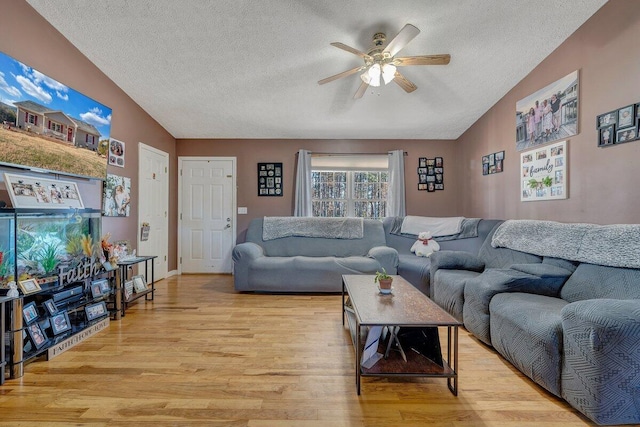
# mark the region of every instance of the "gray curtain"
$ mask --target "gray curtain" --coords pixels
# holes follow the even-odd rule
[[[295,190],[295,199],[294,216],[307,217],[312,217],[311,177],[311,152],[306,150],[299,150],[298,157]]]
[[[404,156],[403,150],[395,150],[389,152],[389,185],[386,216],[406,216],[405,190]]]

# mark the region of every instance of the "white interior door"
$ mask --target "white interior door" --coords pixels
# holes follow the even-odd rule
[[[180,157],[179,161],[180,177],[180,264],[182,273],[231,273],[232,269],[231,251],[235,243],[236,230],[235,221],[235,191],[236,185],[235,176],[236,158]]]
[[[147,145],[139,143],[139,176],[138,207],[138,255],[156,255],[154,266],[154,274],[156,280],[167,277],[168,271],[168,199],[169,195],[168,174],[168,154]],[[151,226],[147,241],[141,241],[139,229],[143,223],[147,223]]]

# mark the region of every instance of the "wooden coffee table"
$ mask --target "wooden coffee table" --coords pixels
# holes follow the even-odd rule
[[[373,275],[343,275],[342,310],[343,326],[347,318],[356,355],[355,364],[357,394],[360,395],[361,376],[434,377],[444,377],[451,392],[457,396],[458,382],[458,328],[462,324],[446,312],[400,276],[393,276],[393,292],[388,295],[380,294]],[[399,352],[390,352],[388,356],[377,361],[373,366],[366,367],[361,364],[362,353],[364,349],[363,336],[368,328],[375,326],[387,326],[391,331],[398,327],[420,328],[429,327],[447,327],[446,357],[442,357],[443,366],[410,349],[405,349],[406,361]],[[386,344],[380,342],[379,352],[385,353]]]

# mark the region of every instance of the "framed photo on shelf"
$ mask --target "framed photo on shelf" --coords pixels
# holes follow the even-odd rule
[[[105,278],[101,278],[103,279],[98,279],[91,282],[91,290],[93,298],[100,298],[98,297],[109,295],[111,291],[109,280]]]
[[[26,324],[30,324],[38,318],[38,313],[36,305],[36,303],[32,301],[24,306],[22,310],[24,319]]]
[[[130,300],[128,299],[132,296],[134,289],[134,284],[133,280],[129,280],[124,283],[124,287],[123,291],[125,300]]]
[[[147,290],[147,286],[143,275],[137,275],[132,277],[135,292],[138,293],[143,292]]]
[[[53,315],[57,313],[59,311],[58,310],[53,300],[54,299],[45,300],[43,304],[49,314],[49,315]]]
[[[42,348],[47,341],[48,341],[48,337],[37,322],[33,322],[26,327],[26,330],[29,337],[35,348],[38,349]]]
[[[94,299],[102,297],[103,295],[99,279],[98,281],[93,281],[91,284],[91,292],[92,296]]]
[[[630,127],[634,125],[635,123],[634,104],[618,109],[617,128],[620,129]]]
[[[104,316],[108,314],[106,305],[104,301],[97,302],[99,303],[92,304],[85,306],[85,311],[88,322],[93,320]]]
[[[62,209],[85,208],[76,182],[58,180],[47,178],[23,175],[4,173],[5,182],[12,204],[14,208],[33,208]]]
[[[63,311],[58,313],[53,316],[51,316],[50,320],[52,331],[54,335],[58,335],[64,332],[71,330],[71,324],[68,315],[66,311]]]
[[[19,281],[18,283],[20,288],[24,295],[26,295],[40,291],[41,289],[40,285],[37,283],[36,279],[29,279],[27,280]]]

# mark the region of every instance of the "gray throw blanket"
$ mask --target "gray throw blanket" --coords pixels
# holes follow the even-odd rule
[[[306,237],[346,239],[363,239],[363,218],[335,218],[313,217],[264,217],[263,222],[263,239],[264,241],[293,236]]]
[[[527,220],[507,220],[497,228],[492,240],[492,247],[503,247],[540,256],[553,257],[599,265],[629,268],[640,268],[640,224],[630,224],[602,225],[577,223],[562,223],[551,221]]]
[[[478,225],[480,221],[480,218],[466,218],[462,220],[460,233],[451,235],[434,237],[434,241],[444,241],[478,237]],[[392,234],[413,237],[417,240],[417,235],[402,233],[401,230],[404,218],[405,217],[394,217],[390,232]]]

